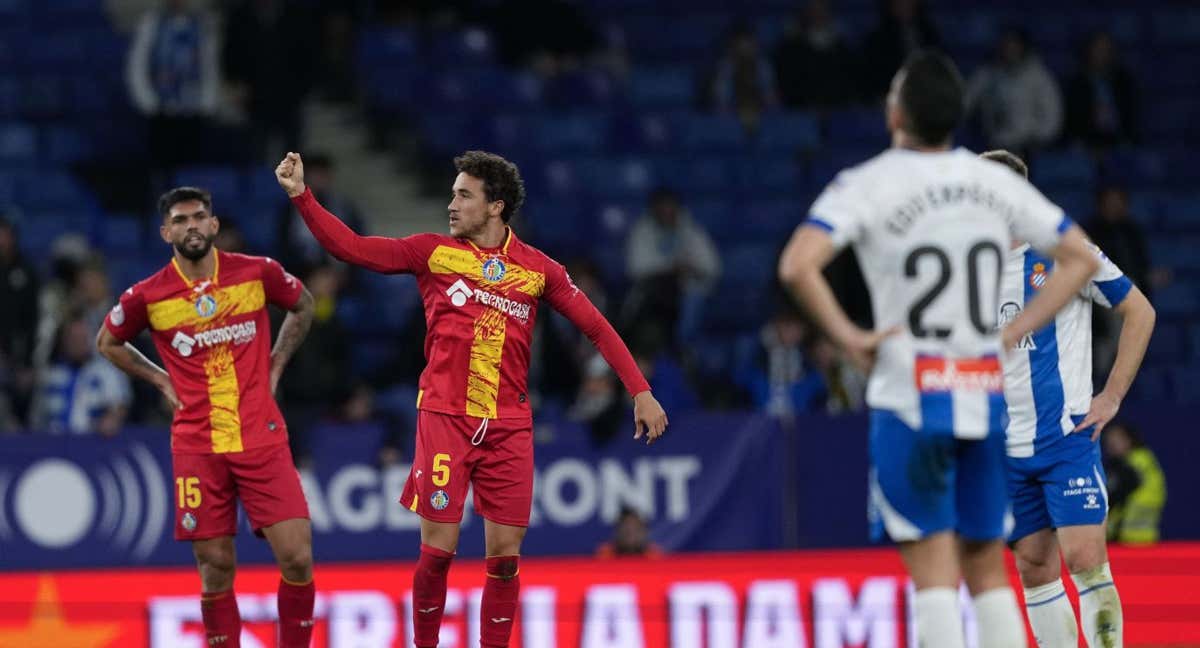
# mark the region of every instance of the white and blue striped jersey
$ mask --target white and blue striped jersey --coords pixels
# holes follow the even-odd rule
[[[1008,406],[1007,446],[1009,456],[1016,458],[1030,457],[1073,431],[1077,423],[1070,418],[1087,415],[1092,394],[1092,302],[1111,308],[1118,306],[1126,297],[1133,284],[1112,261],[1093,245],[1094,250],[1100,261],[1100,268],[1081,292],[1059,311],[1052,322],[1021,340],[1003,359],[1005,395]],[[1002,282],[999,321],[1001,327],[1014,319],[1045,282],[1053,268],[1053,261],[1041,256],[1027,245],[1022,245],[1009,252]]]
[[[828,231],[836,248],[853,245],[870,292],[876,329],[900,327],[903,333],[887,338],[880,346],[868,386],[867,401],[871,408],[891,411],[913,430],[951,433],[960,438],[976,439],[1004,432],[1003,375],[998,355],[1000,347],[996,321],[1002,267],[1013,238],[1030,241],[1044,252],[1054,248],[1072,222],[1034,187],[1007,169],[961,148],[942,152],[923,152],[894,148],[839,174],[814,203],[807,224]]]

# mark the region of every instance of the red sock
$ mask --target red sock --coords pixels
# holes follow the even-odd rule
[[[447,587],[447,576],[454,554],[422,543],[420,551],[420,556],[413,579],[413,608],[414,642],[417,648],[435,648],[438,643],[440,627],[444,612]]]
[[[240,648],[241,621],[235,594],[232,589],[223,592],[209,593],[203,594],[201,600],[203,624],[205,628],[206,640],[207,645],[213,648]]]
[[[277,600],[279,621],[279,648],[309,648],[314,625],[313,616],[315,593],[315,587],[312,580],[302,585],[291,583],[281,578],[278,588]]]
[[[488,648],[508,648],[517,607],[519,590],[519,556],[507,556],[487,557],[486,562],[487,578],[482,596],[481,615],[481,646]]]

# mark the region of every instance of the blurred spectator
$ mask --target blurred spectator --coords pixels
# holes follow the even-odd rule
[[[1132,75],[1126,66],[1117,59],[1112,38],[1108,33],[1098,32],[1088,40],[1082,53],[1080,70],[1068,81],[1066,93],[1066,136],[1069,141],[1082,143],[1097,149],[1136,142],[1137,136],[1137,89]]]
[[[194,7],[192,0],[163,0],[159,9],[152,9],[143,14],[133,40],[127,61],[126,80],[133,105],[147,118],[150,153],[154,165],[168,169],[197,159],[206,148],[208,120],[217,108],[219,81],[215,24],[209,15]]]
[[[844,413],[861,411],[865,405],[865,396],[868,376],[861,371],[840,352],[830,339],[824,336],[819,336],[813,342],[809,353],[814,365],[822,375],[827,392],[824,411],[834,415]]]
[[[544,318],[539,317],[537,324],[540,328],[534,338],[534,346],[530,371],[531,384],[539,395],[566,403],[577,398],[583,373],[597,351],[583,333],[558,312],[550,310]],[[608,316],[608,299],[598,273],[598,268],[590,260],[571,260],[565,264],[569,274],[575,284],[592,302],[601,313]]]
[[[748,130],[755,130],[763,112],[778,110],[780,104],[774,68],[770,60],[762,51],[756,35],[748,25],[738,25],[733,30],[726,50],[715,71],[712,88],[714,104],[719,111],[736,115]]]
[[[773,56],[781,101],[786,107],[796,109],[827,109],[841,107],[855,102],[859,97],[859,60],[834,19],[827,0],[811,0],[789,25]]]
[[[602,446],[614,439],[627,423],[624,392],[610,368],[599,354],[594,354],[583,363],[583,374],[575,400],[566,413],[568,419],[587,425],[592,443],[597,446]]]
[[[763,327],[759,335],[759,347],[753,364],[741,372],[738,382],[750,392],[757,408],[774,417],[789,419],[800,413],[812,412],[820,409],[826,397],[826,386],[823,376],[805,359],[804,346],[808,331],[803,318],[794,309],[786,309],[776,314]]]
[[[243,0],[228,13],[225,24],[222,64],[224,76],[248,115],[255,142],[256,154],[261,158],[277,159],[282,151],[300,149],[303,145],[302,103],[312,86],[318,48],[312,22],[313,16],[308,4],[281,0]]]
[[[1109,504],[1108,525],[1108,540],[1125,544],[1152,544],[1158,542],[1160,518],[1167,496],[1164,474],[1155,456],[1144,444],[1139,433],[1131,424],[1124,422],[1113,422],[1104,429],[1103,435]]]
[[[39,432],[81,434],[98,433],[105,436],[114,436],[119,432],[125,420],[132,397],[129,378],[95,351],[94,341],[97,328],[92,327],[82,313],[74,313],[61,328],[52,364],[41,374],[30,423],[32,429]]]
[[[112,297],[109,278],[102,262],[97,258],[92,258],[83,264],[77,273],[71,291],[69,308],[79,311],[89,327],[98,331],[111,306],[117,301]]]
[[[1097,193],[1097,213],[1086,226],[1088,235],[1119,268],[1148,296],[1153,292],[1149,281],[1150,261],[1146,238],[1141,225],[1131,217],[1129,210],[1129,199],[1125,189],[1110,184],[1101,188]]]
[[[1057,82],[1038,56],[1032,51],[1026,33],[1016,29],[1008,29],[1001,36],[997,44],[994,61],[978,69],[972,76],[967,87],[967,99],[968,111],[978,113],[983,133],[990,147],[1007,149],[1028,156],[1029,152],[1053,141],[1059,136],[1063,120],[1062,96]]]
[[[26,416],[34,381],[33,358],[37,330],[38,302],[38,276],[32,264],[24,257],[19,248],[17,231],[14,225],[0,216],[0,304],[4,304],[0,311],[0,432],[11,430]]]
[[[319,244],[290,201],[283,201],[280,206],[276,221],[281,263],[292,271],[303,276],[318,266],[332,264],[340,265]],[[357,206],[353,201],[336,190],[336,165],[330,156],[322,153],[315,153],[305,157],[305,182],[317,198],[327,209],[336,214],[350,228],[361,233],[363,228],[363,220]]]
[[[509,66],[527,66],[547,77],[578,69],[589,57],[599,52],[603,44],[598,33],[576,4],[563,0],[523,0],[519,2],[497,2],[486,18],[497,38],[501,60]]]
[[[867,99],[871,101],[881,99],[887,92],[893,76],[910,54],[923,48],[939,46],[940,40],[939,34],[922,0],[878,0],[880,21],[873,31],[869,33],[864,42],[863,59],[865,66],[864,77],[868,90]]]
[[[73,293],[79,271],[94,254],[87,241],[81,234],[69,233],[58,237],[51,245],[51,271],[47,281],[42,284],[38,299],[38,320],[33,363],[35,370],[47,366],[57,341],[59,330],[71,307]]]
[[[683,369],[667,351],[658,331],[648,330],[638,336],[633,345],[633,356],[643,374],[649,383],[654,394],[664,409],[674,412],[686,411],[698,408],[700,404],[695,392],[690,385]]]
[[[233,219],[226,216],[219,216],[220,228],[212,246],[222,251],[234,253],[247,253],[246,242],[242,230]],[[284,264],[290,270],[292,266]],[[257,251],[262,254],[268,251]]]
[[[329,416],[351,396],[351,379],[349,366],[350,336],[336,315],[340,284],[338,272],[330,266],[319,266],[306,275],[305,284],[314,297],[315,309],[313,321],[305,342],[297,349],[282,376],[279,386],[279,401],[289,427],[289,436],[298,465],[307,462],[310,454],[310,433],[312,425]],[[347,420],[360,421],[367,417],[359,415],[361,403],[357,402],[347,410],[352,416],[346,416]]]
[[[648,524],[642,515],[636,510],[630,507],[623,507],[615,526],[613,538],[597,547],[596,558],[607,559],[622,557],[635,557],[658,558],[664,554],[661,548],[650,540]]]
[[[627,273],[633,285],[623,309],[623,318],[626,323],[639,326],[658,325],[666,327],[661,335],[674,337],[677,343],[686,346],[694,337],[701,323],[705,299],[721,272],[721,262],[713,242],[707,233],[680,204],[679,197],[671,190],[659,189],[651,195],[648,212],[632,227],[626,242],[626,261]]]

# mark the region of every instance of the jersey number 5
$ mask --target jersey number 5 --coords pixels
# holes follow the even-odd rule
[[[451,459],[450,455],[445,453],[438,453],[434,455],[432,474],[432,481],[435,486],[443,487],[449,483],[450,467],[448,463]]]
[[[948,326],[934,326],[927,328],[923,322],[924,311],[941,295],[951,281],[951,267],[950,258],[944,250],[934,246],[927,245],[918,247],[909,254],[904,263],[905,276],[912,280],[919,276],[918,265],[923,258],[929,257],[937,261],[938,277],[934,283],[912,306],[908,315],[909,328],[914,336],[920,338],[935,337],[940,339],[949,338],[953,330]],[[994,305],[984,310],[981,304],[981,254],[989,251],[995,260],[994,284],[997,291],[1003,262],[1003,256],[998,245],[990,241],[982,241],[972,245],[967,254],[967,269],[968,309],[971,323],[981,336],[995,330]]]

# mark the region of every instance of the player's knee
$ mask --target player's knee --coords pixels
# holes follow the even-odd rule
[[[312,555],[311,548],[306,545],[279,552],[278,561],[281,571],[288,580],[301,581],[306,579],[312,568]]]
[[[236,554],[232,543],[207,543],[202,545],[197,545],[194,552],[198,565],[201,569],[216,573],[227,573],[232,574],[236,566]]]
[[[497,558],[489,559],[487,567],[489,577],[506,581],[511,580],[517,576],[519,572],[519,560],[517,556],[505,556]]]
[[[1094,544],[1090,543],[1080,546],[1064,547],[1064,557],[1069,573],[1077,574],[1098,568],[1107,561],[1106,552],[1102,542]]]

